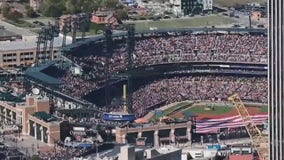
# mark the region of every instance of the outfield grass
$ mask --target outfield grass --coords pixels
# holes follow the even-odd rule
[[[163,110],[163,116],[167,116],[176,110],[178,110],[178,109],[186,106],[190,104],[191,103],[186,102],[182,102],[180,103],[179,103],[167,109]],[[156,117],[158,116],[154,115],[148,120],[152,121],[156,121],[160,118],[162,117]]]
[[[260,3],[262,4],[268,1],[266,0],[214,0],[213,3],[216,4],[217,4],[223,7],[233,7],[237,5],[240,5],[250,3]]]
[[[190,104],[187,102],[182,102],[169,108],[164,110],[163,112],[165,116],[169,115],[170,114],[176,110],[178,109],[186,106]]]
[[[223,16],[215,15],[210,15],[212,16],[198,17],[193,17],[182,19],[174,19],[155,21],[148,21],[140,22],[142,21],[136,22],[135,23],[134,21],[136,30],[149,30],[150,27],[155,27],[158,29],[176,29],[180,28],[199,27],[203,27],[208,26],[208,27],[220,25],[225,25],[235,23],[233,20]]]
[[[260,110],[260,112],[268,112],[268,106],[262,106]]]
[[[189,110],[187,110],[183,112],[189,111],[195,114],[201,114],[199,113],[208,114],[225,114],[229,112],[233,109],[232,107],[224,106],[219,106],[215,105],[214,108],[214,110],[205,110],[205,108],[209,107],[207,106],[202,106],[198,105],[188,109]]]

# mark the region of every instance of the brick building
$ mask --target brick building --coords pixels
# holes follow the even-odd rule
[[[21,131],[22,135],[29,135],[33,137],[37,140],[41,141],[50,145],[54,145],[55,142],[64,138],[61,134],[62,130],[66,124],[66,122],[58,120],[50,114],[49,99],[32,97],[27,95],[25,103],[17,104],[11,104],[4,102],[0,102],[0,120],[8,123],[17,125]],[[64,131],[67,132],[69,131]]]

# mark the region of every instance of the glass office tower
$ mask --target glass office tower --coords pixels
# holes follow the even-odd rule
[[[283,31],[283,27],[284,9],[283,0],[268,0],[269,24],[269,58],[268,62],[269,68],[269,112],[270,116],[269,121],[269,130],[270,130],[269,134],[270,146],[270,160],[284,160],[283,136],[284,132],[283,131],[283,123],[284,93],[284,63],[283,46],[284,48]]]

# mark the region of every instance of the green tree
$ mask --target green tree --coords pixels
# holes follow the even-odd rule
[[[99,9],[101,7],[103,7],[104,3],[104,1],[102,0],[93,0],[94,4],[93,9],[95,11]]]
[[[68,0],[65,2],[65,6],[67,13],[73,14],[78,12],[78,9],[81,9],[77,7],[81,7],[77,5],[78,1],[76,0]]]
[[[60,17],[65,10],[66,10],[65,5],[65,0],[43,0],[43,5],[42,5],[40,10],[45,16],[52,17]]]
[[[104,7],[112,9],[114,9],[118,6],[120,2],[117,0],[104,0],[104,4],[105,6]]]
[[[8,18],[11,11],[11,7],[7,4],[5,4],[3,5],[1,11],[2,9],[2,13],[5,18]]]
[[[95,9],[95,4],[93,0],[84,0],[81,5],[81,8],[82,12],[92,13]]]
[[[62,15],[63,11],[64,10],[60,9],[61,8],[55,5],[52,5],[50,6],[49,7],[46,11],[45,15],[49,16],[50,17],[60,17]]]
[[[14,12],[10,12],[8,19],[12,20],[13,21],[17,21],[15,22],[19,21],[20,18],[23,18],[23,14],[17,11],[12,11]]]
[[[17,11],[12,11],[10,6],[8,4],[4,4],[2,7],[2,13],[4,17],[8,19],[13,21],[17,21],[21,18],[23,17],[22,13],[21,13]]]
[[[124,9],[121,9],[117,10],[115,15],[117,19],[121,20],[125,20],[128,19],[128,11],[125,7]]]
[[[25,12],[26,16],[31,18],[35,17],[35,13],[33,9],[33,8],[28,5],[25,7]]]
[[[65,2],[66,12],[66,13],[75,14],[75,13],[86,12],[93,12],[93,11],[95,8],[95,1],[93,0],[68,0]],[[97,8],[101,5],[100,2],[101,1],[97,1],[99,2],[99,4]]]

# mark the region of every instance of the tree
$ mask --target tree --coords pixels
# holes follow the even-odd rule
[[[45,16],[52,17],[60,17],[65,10],[66,10],[65,5],[65,0],[43,0],[43,5],[41,5],[41,9],[40,10]]]
[[[12,11],[14,12],[10,12],[9,17],[6,17],[9,19],[13,21],[17,21],[15,22],[19,21],[20,18],[23,18],[23,14],[17,11]]]
[[[95,11],[99,9],[99,8],[103,6],[103,0],[93,0],[93,4],[94,2],[93,6],[94,4],[93,9]]]
[[[8,18],[11,11],[11,7],[7,4],[4,4],[2,7],[2,11],[3,17]]]
[[[112,9],[114,9],[118,6],[120,2],[117,0],[104,0],[104,7]]]
[[[31,18],[35,17],[35,13],[33,9],[33,8],[28,5],[25,7],[25,12],[26,16]]]
[[[45,14],[50,17],[60,17],[61,16],[63,12],[62,13],[63,10],[59,7],[56,5],[50,5]]]
[[[84,0],[82,4],[81,3],[81,8],[82,12],[92,13],[95,9],[95,4],[93,0]]]
[[[79,8],[77,7],[79,7],[77,3],[79,1],[75,0],[67,0],[65,3],[65,5],[67,13],[73,14],[77,12]]]
[[[4,17],[8,19],[13,21],[17,21],[21,18],[23,17],[22,13],[21,13],[17,11],[12,11],[10,6],[8,4],[4,4],[2,7],[2,13]]]
[[[128,19],[128,11],[125,7],[125,9],[121,9],[117,10],[116,14],[116,18],[119,20],[124,20]]]
[[[68,0],[65,2],[66,12],[67,13],[73,14],[83,12],[89,12],[87,13],[93,12],[93,11],[95,7],[95,1],[93,0]],[[101,4],[100,1],[96,1],[97,4],[100,4],[96,7],[98,8]]]

